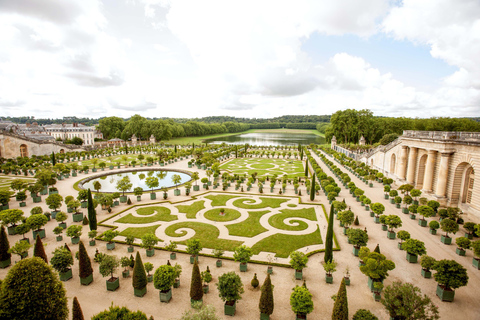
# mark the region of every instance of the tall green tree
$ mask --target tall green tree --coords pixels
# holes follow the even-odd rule
[[[135,261],[134,270],[133,268],[132,284],[133,288],[138,290],[142,290],[146,287],[147,283],[147,278],[144,266],[139,252],[137,250]]]
[[[93,270],[91,265],[91,261],[89,257],[85,247],[82,241],[80,241],[79,246],[79,277],[82,278],[86,278],[93,274]]]
[[[306,158],[305,167],[305,178],[309,177],[308,176],[308,158]]]
[[[267,272],[267,276],[261,288],[261,295],[260,299],[259,304],[260,313],[270,315],[273,313],[274,307],[273,287],[271,283],[270,273],[269,275]]]
[[[312,202],[315,198],[315,192],[316,194],[315,185],[315,172],[312,177],[311,187],[310,194],[310,199]]]
[[[94,208],[93,201],[90,188],[89,190],[88,188],[88,194],[87,199],[88,203],[87,205],[89,225],[90,230],[97,230],[97,221],[96,212]]]
[[[72,320],[84,320],[83,312],[76,296],[75,296],[73,300],[72,313]]]
[[[190,298],[193,300],[198,301],[202,300],[203,296],[203,292],[201,276],[196,258],[194,264],[192,271],[191,285],[190,292]]]
[[[1,286],[0,297],[0,319],[41,319],[66,320],[68,316],[69,310],[67,304],[66,291],[56,272],[40,258],[35,257],[24,259],[19,261],[10,269]]]
[[[47,256],[44,249],[44,246],[41,239],[39,234],[37,234],[35,242],[34,252],[34,256],[43,259],[48,265],[48,261]]]
[[[326,234],[325,249],[324,262],[327,263],[331,262],[333,259],[333,230],[334,218],[333,220],[334,212],[334,207],[332,203],[330,210],[327,232]]]
[[[348,304],[346,287],[344,278],[343,277],[336,297],[332,314],[332,320],[348,320]]]
[[[7,235],[5,229],[5,228],[2,224],[0,234],[0,262],[9,260],[11,257],[11,253],[10,253],[7,251],[11,248],[10,247]]]

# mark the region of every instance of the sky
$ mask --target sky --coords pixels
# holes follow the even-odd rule
[[[240,1],[217,0],[0,0],[0,116],[33,116],[37,118],[132,116],[189,118],[211,116],[229,116],[255,118],[268,118],[285,115],[323,115],[346,109],[371,109],[376,116],[415,117],[467,117],[480,115],[480,0],[342,0],[330,1],[306,0],[286,1],[282,0]]]

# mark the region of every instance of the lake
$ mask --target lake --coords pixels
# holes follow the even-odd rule
[[[317,145],[326,143],[324,137],[309,133],[302,134],[296,133],[279,133],[263,132],[261,133],[248,133],[203,140],[207,143],[215,143],[219,144],[223,143],[230,144],[246,144],[260,146],[295,146],[299,144],[304,145],[308,145],[312,143]]]

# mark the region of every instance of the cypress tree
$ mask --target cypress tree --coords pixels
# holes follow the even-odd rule
[[[55,166],[56,164],[56,160],[54,152],[52,151],[51,159],[52,161],[52,166]]]
[[[138,290],[142,290],[146,287],[147,283],[147,278],[145,270],[139,251],[137,251],[135,261],[134,270],[133,268],[132,284],[134,288]]]
[[[38,233],[37,235],[34,249],[34,253],[33,253],[35,257],[38,257],[42,259],[48,264],[48,260],[44,249],[44,246],[40,237]]]
[[[72,320],[84,320],[83,312],[76,296],[75,296],[73,300],[72,315]]]
[[[86,278],[93,274],[93,270],[91,265],[91,261],[86,250],[84,245],[82,241],[80,241],[79,246],[79,274],[80,278]]]
[[[304,153],[303,154],[303,149],[301,146],[299,152],[300,150],[300,160],[303,161],[303,157]]]
[[[308,176],[308,158],[306,159],[305,168],[305,178],[309,177]]]
[[[325,244],[325,249],[324,262],[327,263],[333,260],[333,230],[334,218],[333,220],[334,214],[334,208],[332,203],[330,210],[328,225]]]
[[[310,197],[310,199],[312,202],[315,198],[315,172],[312,177],[311,184]]]
[[[11,253],[8,252],[8,251],[10,247],[8,239],[4,226],[1,226],[0,237],[0,262],[9,260],[11,257]]]
[[[260,314],[261,313],[269,315],[273,314],[274,306],[273,288],[271,283],[270,274],[267,274],[267,277],[264,282],[261,288],[261,295],[259,303]]]
[[[337,296],[334,305],[333,311],[332,314],[332,320],[348,320],[348,305],[346,287],[345,282],[343,277],[337,294]]]
[[[90,230],[97,230],[97,223],[96,214],[95,210],[93,206],[93,201],[90,188],[89,190],[88,188],[88,206],[87,204],[88,210],[88,217]]]
[[[196,262],[196,258],[194,264],[192,271],[192,275],[190,292],[190,296],[192,300],[198,301],[202,300],[203,296],[203,292],[202,283],[201,277],[197,261]]]

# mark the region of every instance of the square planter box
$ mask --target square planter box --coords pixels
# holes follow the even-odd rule
[[[326,284],[327,283],[333,283],[333,276],[325,275]]]
[[[170,288],[169,290],[164,292],[162,291],[159,292],[160,300],[162,302],[168,303],[171,300],[172,296],[172,291]]]
[[[400,204],[396,204],[396,208],[399,208],[397,209],[401,208],[401,205]]]
[[[466,252],[466,251],[462,249],[457,247],[456,249],[456,253],[460,256],[465,256]]]
[[[80,277],[80,281],[81,285],[89,285],[92,281],[93,283],[93,274],[90,275],[90,276],[83,278]]]
[[[382,225],[382,231],[387,231],[388,230],[388,226],[386,225]]]
[[[156,200],[156,193],[150,193],[150,199],[152,200]]]
[[[199,186],[198,185],[194,185],[193,188],[194,191],[199,191]]]
[[[118,289],[119,287],[119,279],[118,277],[116,278],[106,280],[106,287],[108,291],[114,291]]]
[[[74,209],[72,208],[67,208],[67,213],[73,213],[74,211]]]
[[[6,268],[11,265],[11,258],[8,259],[3,261],[0,261],[0,268],[4,269],[5,268]]]
[[[302,280],[303,275],[303,271],[301,270],[295,270],[295,279],[298,280]]]
[[[83,217],[83,213],[79,212],[81,213],[76,213],[72,215],[73,221],[74,222],[79,222],[83,221],[84,215]]]
[[[124,278],[128,278],[129,276],[130,271],[129,270],[126,270],[122,271],[122,277]]]
[[[192,256],[190,256],[190,263],[193,264],[194,264],[194,260],[196,260],[198,263],[198,256],[196,255]]]
[[[141,201],[141,196],[137,196],[137,201]]]
[[[469,239],[470,240],[474,239],[473,238],[473,234],[469,233],[465,233],[465,237]]]
[[[393,231],[387,231],[387,238],[390,239],[395,239],[396,237],[396,233]]]
[[[59,276],[59,277],[61,281],[66,281],[70,280],[73,276],[72,274],[72,270],[70,268],[67,272],[61,273],[60,271]]]
[[[344,281],[346,286],[349,286],[350,285],[350,281],[351,281],[349,277],[344,277]]]
[[[374,222],[378,224],[380,223],[379,217],[375,216],[374,218]]]
[[[248,267],[248,264],[246,263],[240,263],[240,272],[246,272]]]
[[[452,302],[453,302],[455,294],[455,291],[450,289],[449,290],[445,290],[442,285],[437,285],[436,294],[441,300],[441,301]]]
[[[307,314],[296,314],[295,320],[306,320],[307,318]]]
[[[120,196],[120,203],[126,203],[127,201],[127,196]]]
[[[418,221],[418,225],[420,225],[422,227],[426,227],[428,222],[428,221],[423,219],[419,219]]]
[[[63,240],[63,236],[61,235],[57,236],[56,237],[56,241],[58,242]]]
[[[403,250],[402,247],[402,242],[398,242],[397,246],[399,248],[397,249]]]
[[[19,206],[20,204],[20,207],[26,207],[26,202],[20,202]]]
[[[416,219],[416,215],[414,214],[410,214],[409,217],[410,215],[410,219],[415,220]]]
[[[174,196],[180,196],[181,192],[181,190],[179,189],[174,189]]]
[[[175,279],[173,287],[175,288],[179,288],[180,286],[181,281],[180,280],[178,277],[177,279]]]
[[[115,248],[115,242],[111,242],[113,243],[108,243],[106,244],[107,250],[114,250]]]
[[[175,252],[171,252],[170,255],[170,259],[172,260],[176,260],[176,253]]]
[[[89,243],[90,246],[95,246],[96,244],[96,240],[90,240]]]
[[[233,305],[230,305],[231,302],[227,301],[224,305],[224,314],[227,315],[234,316],[236,311],[236,301],[233,302]]]
[[[452,238],[451,237],[447,237],[443,235],[441,237],[441,242],[445,244],[446,245],[450,245],[452,241]]]
[[[375,216],[374,212],[371,211],[370,213],[370,217],[374,217]]]
[[[57,225],[61,227],[64,229],[65,229],[67,228],[67,224],[64,222],[60,223]]]
[[[407,208],[402,208],[402,213],[406,214],[410,213],[409,212]]]
[[[410,263],[417,263],[418,259],[418,256],[414,254],[410,254],[407,252],[406,256],[406,260]]]
[[[270,316],[268,314],[260,313],[260,320],[268,320],[271,318],[269,318]]]
[[[35,240],[38,233],[41,239],[42,239],[46,237],[45,229],[40,229],[37,231],[32,231],[33,235],[33,240],[34,238]]]
[[[9,226],[8,228],[7,226],[7,231],[8,235],[16,235],[16,226]]]
[[[221,267],[222,265],[222,260],[217,260],[216,263],[216,267]]]
[[[273,267],[272,266],[268,266],[267,271],[268,274],[273,274]]]
[[[153,282],[153,275],[147,275],[147,282]]]
[[[203,285],[202,287],[204,294],[207,294],[209,291],[209,285],[207,284],[208,285]]]
[[[81,202],[81,208],[87,208],[88,206],[88,202]]]
[[[432,275],[431,271],[428,271],[422,268],[421,271],[422,278],[423,277],[428,279],[429,277],[430,279]]]
[[[359,252],[359,248],[356,248],[354,245],[353,250],[353,252],[354,256],[358,256]]]
[[[78,244],[80,241],[80,237],[72,237],[71,239],[71,243],[74,244]]]
[[[437,230],[435,229],[429,229],[430,234],[435,235],[437,234]]]
[[[147,249],[146,252],[147,257],[151,257],[155,255],[155,249]]]
[[[40,196],[38,197],[33,197],[33,202],[36,203],[40,203],[42,201]]]
[[[472,261],[472,264],[475,268],[480,270],[480,259],[474,257]]]
[[[134,287],[134,295],[137,297],[143,297],[147,292],[147,288],[146,286],[142,289],[135,289]]]
[[[365,211],[369,211],[370,209],[370,208],[367,204],[365,207]]]

